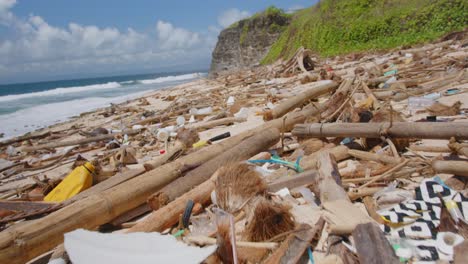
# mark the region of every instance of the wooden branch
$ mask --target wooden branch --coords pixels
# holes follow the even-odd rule
[[[280,246],[264,263],[268,264],[297,263],[310,245],[313,240],[318,241],[318,236],[320,236],[325,223],[325,221],[321,217],[312,229],[308,224],[302,224],[297,228],[302,230],[306,228],[306,231],[299,232],[290,234],[284,242]]]
[[[6,146],[11,144],[15,143],[32,139],[38,139],[46,137],[52,134],[51,133],[50,131],[42,131],[40,132],[36,132],[28,133],[24,135],[1,141],[0,142],[0,147]]]
[[[361,264],[372,264],[376,263],[389,264],[399,264],[400,262],[394,251],[392,247],[383,233],[377,225],[373,223],[367,223],[365,224],[359,224],[353,232],[352,234],[357,252],[358,257]]]
[[[404,160],[401,158],[397,158],[383,154],[378,154],[364,151],[354,150],[350,150],[349,149],[348,154],[356,158],[363,160],[379,162],[386,164],[399,164]]]
[[[387,177],[391,176],[395,172],[407,165],[407,164],[409,161],[410,160],[405,160],[405,161],[399,164],[398,164],[394,167],[381,175],[374,177],[372,177],[372,179],[366,183],[360,186],[358,189],[363,189],[368,186],[376,182],[384,179]]]
[[[365,82],[361,82],[362,87],[364,91],[367,95],[369,97],[373,100],[373,105],[374,109],[378,109],[380,106],[379,100],[376,97],[366,84]]]
[[[196,203],[205,204],[211,199],[211,193],[214,189],[217,173],[213,173],[215,174],[209,179],[188,192],[179,197],[165,206],[153,212],[146,218],[143,221],[139,222],[131,228],[126,231],[129,232],[151,232],[155,231],[160,232],[176,224],[179,220],[180,215],[183,213],[187,203],[190,199]]]
[[[148,171],[152,170],[166,163],[185,150],[186,148],[185,144],[179,141],[176,141],[174,145],[169,148],[166,153],[160,155],[144,163],[144,168]]]
[[[251,248],[264,249],[275,249],[278,245],[277,243],[273,242],[252,242],[240,241],[236,241],[236,246],[241,247]],[[216,239],[214,238],[202,236],[189,236],[185,238],[186,241],[200,245],[215,245],[216,243]]]
[[[291,189],[302,186],[307,185],[313,184],[317,179],[317,171],[315,170],[309,170],[292,176],[287,176],[276,181],[268,185],[268,191],[271,192],[275,192],[281,190],[279,189],[287,188]]]
[[[316,83],[310,84],[305,85],[308,86],[313,86],[309,88],[302,93],[293,97],[289,98],[282,102],[273,109],[265,113],[264,120],[270,120],[281,117],[290,111],[302,105],[308,101],[319,96],[327,93],[331,91],[338,86],[338,84],[330,81],[323,84],[317,85]]]
[[[318,138],[327,137],[355,137],[376,138],[380,138],[384,132],[388,136],[394,138],[408,138],[431,139],[449,139],[454,136],[457,139],[468,139],[468,122],[459,122],[443,123],[429,122],[423,123],[401,122],[394,122],[391,124],[386,122],[384,123],[334,123],[312,124],[300,124],[295,126],[292,132],[294,135],[302,137],[314,137]]]
[[[450,161],[438,160],[434,160],[432,163],[432,167],[436,173],[444,173],[457,175],[461,176],[468,177],[468,161]]]
[[[199,130],[204,129],[209,129],[218,126],[223,125],[227,125],[235,123],[241,123],[246,121],[246,119],[245,118],[233,117],[226,117],[228,118],[224,118],[216,120],[204,122],[189,125],[185,126],[190,129],[195,129]]]
[[[125,134],[130,135],[138,134],[142,131],[138,129],[139,130],[125,130],[122,132],[102,135],[94,137],[80,139],[68,141],[60,142],[53,142],[45,144],[37,145],[38,146],[24,147],[20,148],[21,151],[26,152],[30,152],[43,149],[50,149],[60,147],[70,146],[77,145],[82,145],[90,143],[95,142],[113,139],[116,136]]]
[[[320,201],[324,203],[328,201],[343,200],[349,201],[348,195],[341,186],[341,177],[335,160],[333,156],[329,153],[320,153],[318,161],[318,173],[319,171],[318,185]]]
[[[342,145],[341,145],[330,148],[325,148],[310,155],[306,156],[303,157],[300,161],[300,165],[303,169],[307,170],[311,169],[315,169],[319,166],[317,166],[320,154],[323,153],[328,153],[332,154],[336,161],[340,161],[349,158],[348,150],[349,150],[346,146]]]
[[[354,201],[354,200],[367,196],[372,195],[377,192],[383,189],[384,188],[378,187],[375,187],[371,188],[355,189],[353,190],[348,192],[348,195],[350,199]]]

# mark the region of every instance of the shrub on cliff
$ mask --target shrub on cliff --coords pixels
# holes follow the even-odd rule
[[[426,42],[437,38],[451,31],[464,29],[468,23],[468,8],[466,0],[323,0],[314,6],[306,9],[300,10],[294,14],[290,24],[271,48],[268,54],[261,62],[265,64],[273,62],[279,58],[289,58],[301,46],[311,49],[324,56],[328,56],[368,50],[378,50],[392,48],[399,46]]]

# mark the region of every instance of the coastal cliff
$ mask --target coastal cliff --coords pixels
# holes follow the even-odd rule
[[[244,68],[253,66],[259,63],[268,52],[271,46],[290,23],[290,16],[278,9],[271,7],[262,12],[246,19],[237,22],[222,31],[218,37],[218,42],[213,52],[210,72],[212,73]]]
[[[466,0],[415,0],[411,1],[401,0],[322,0],[313,6],[298,10],[292,14],[287,14],[275,7],[269,7],[264,12],[258,13],[251,17],[240,21],[223,30],[218,37],[218,42],[212,54],[211,73],[250,67],[259,64],[269,64],[279,59],[287,60],[292,57],[299,47],[303,47],[323,57],[330,57],[352,53],[383,51],[395,48],[434,41],[451,32],[464,30],[468,22],[466,14]]]

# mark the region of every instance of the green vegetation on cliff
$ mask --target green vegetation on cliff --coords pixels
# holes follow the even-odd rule
[[[468,5],[466,0],[323,0],[314,6],[306,9],[300,10],[294,14],[290,24],[273,45],[267,55],[261,62],[265,64],[273,62],[279,58],[290,58],[299,47],[303,46],[312,50],[323,56],[328,56],[368,50],[380,50],[405,45],[420,43],[433,40],[451,31],[464,29],[468,24]]]

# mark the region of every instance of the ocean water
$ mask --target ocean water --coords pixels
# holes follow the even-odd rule
[[[131,75],[97,78],[18,84],[0,85],[0,133],[5,133],[3,139],[19,135],[66,120],[81,113],[110,105],[110,103],[117,103],[136,98],[148,92],[188,82],[206,76],[206,73],[160,73],[154,74]]]

